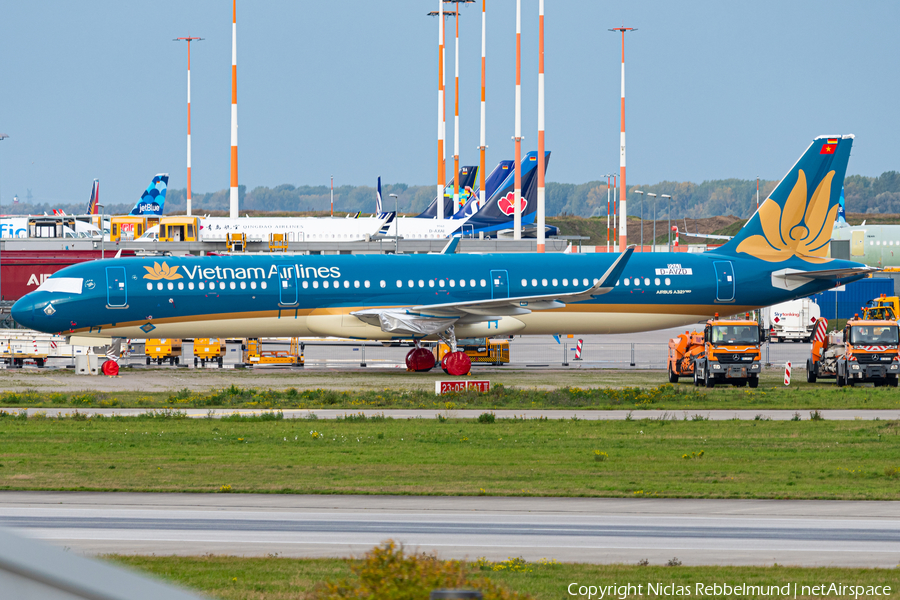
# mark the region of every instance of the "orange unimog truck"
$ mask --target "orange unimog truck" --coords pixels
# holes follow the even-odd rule
[[[855,315],[854,319],[848,320],[843,331],[815,337],[812,347],[811,357],[807,365],[807,381],[813,383],[819,378],[835,377],[838,387],[860,383],[870,382],[877,386],[888,386],[897,387],[900,374],[900,328],[895,320],[864,320]]]
[[[729,383],[735,386],[748,385],[753,388],[758,386],[761,363],[760,343],[764,334],[756,320],[722,320],[717,317],[708,321],[702,334],[695,332],[680,335],[669,342],[668,374],[670,383],[678,382],[679,377],[693,376],[694,386],[703,382],[709,389],[717,383]]]

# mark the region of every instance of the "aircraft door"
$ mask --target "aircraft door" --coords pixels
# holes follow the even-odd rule
[[[507,298],[509,297],[508,274],[506,270],[491,270],[491,279],[492,299]]]
[[[296,305],[298,301],[297,280],[296,272],[293,265],[283,265],[279,267],[279,289],[280,293],[279,297],[281,305]]]
[[[865,230],[854,230],[851,234],[851,256],[864,256],[865,252]]]
[[[734,300],[735,290],[735,283],[734,278],[733,265],[731,261],[715,261],[713,263],[716,273],[717,291],[716,300],[720,302],[730,302]]]
[[[106,267],[107,287],[107,307],[123,307],[127,306],[127,292],[125,271],[125,267]]]

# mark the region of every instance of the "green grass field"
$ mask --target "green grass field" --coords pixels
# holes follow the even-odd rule
[[[687,382],[675,384],[649,384],[643,379],[636,385],[620,372],[615,374],[605,373],[595,376],[606,381],[604,386],[592,380],[548,390],[529,387],[508,387],[496,383],[488,394],[472,392],[439,397],[433,393],[433,380],[441,378],[436,375],[411,388],[404,381],[379,373],[369,376],[369,385],[379,377],[384,386],[379,389],[352,389],[352,380],[344,387],[305,389],[296,387],[280,388],[253,387],[266,382],[258,380],[248,381],[246,387],[233,385],[217,390],[194,390],[187,388],[165,392],[144,392],[139,390],[59,392],[42,390],[0,393],[0,406],[11,408],[83,408],[145,407],[150,408],[299,408],[304,409],[327,408],[360,409],[397,408],[444,409],[449,405],[456,408],[497,409],[655,409],[668,410],[743,409],[900,409],[900,394],[894,388],[876,388],[868,386],[838,388],[830,383],[808,384],[795,378],[791,387],[783,387],[780,373],[767,373],[758,389],[719,386],[713,389],[697,388]],[[656,378],[662,381],[666,373],[659,373]]]
[[[647,593],[647,583],[690,586],[691,595],[696,596],[696,584],[726,583],[771,586],[798,585],[798,598],[811,598],[811,594],[802,594],[802,586],[814,586],[833,582],[857,586],[892,586],[891,594],[881,598],[899,598],[897,570],[875,569],[763,567],[707,567],[568,564],[504,561],[500,563],[472,565],[473,573],[516,592],[542,600],[586,597],[567,594],[568,585],[576,582],[579,586],[622,584],[643,585],[644,596],[657,597]],[[350,577],[354,561],[335,559],[245,558],[222,556],[185,557],[163,556],[106,556],[107,560],[148,573],[223,600],[253,599],[280,600],[315,597],[317,584],[324,581],[338,581]],[[722,598],[727,596],[713,594],[708,597]]]
[[[278,414],[217,420],[173,418],[171,414],[154,418],[28,419],[9,417],[0,419],[0,489],[182,492],[216,492],[226,484],[235,492],[353,494],[524,495],[625,497],[895,499],[900,495],[900,421],[812,421],[806,413],[801,421],[707,421],[699,414],[678,420],[592,421],[505,420],[485,424],[472,420],[349,418],[335,421],[278,419]]]

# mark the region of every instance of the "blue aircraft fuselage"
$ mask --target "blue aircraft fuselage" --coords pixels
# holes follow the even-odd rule
[[[54,274],[40,289],[17,301],[11,312],[19,324],[40,331],[102,337],[158,338],[296,336],[332,336],[365,339],[410,338],[389,333],[350,314],[363,309],[436,305],[448,303],[572,293],[587,290],[609,269],[618,254],[488,254],[480,255],[275,255],[196,257],[124,258],[73,265]],[[744,254],[634,253],[610,292],[581,301],[534,309],[518,315],[506,311],[477,322],[458,322],[455,333],[461,337],[518,334],[598,334],[635,332],[696,323],[718,314],[726,316],[812,294],[864,276],[858,273],[840,280],[814,278],[788,288],[778,283],[772,273],[795,270],[856,268],[856,263],[832,259],[815,265],[795,257],[775,265]]]

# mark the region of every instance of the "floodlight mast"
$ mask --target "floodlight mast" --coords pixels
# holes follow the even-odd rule
[[[232,54],[232,94],[231,117],[231,180],[229,204],[229,214],[232,219],[239,217],[238,168],[237,119],[237,61],[236,38],[236,0],[233,0]]]
[[[191,64],[190,45],[192,41],[203,41],[201,37],[184,37],[176,38],[172,41],[187,41],[187,176],[186,183],[187,187],[186,192],[186,215],[191,217],[192,211],[191,162]]]
[[[438,11],[427,12],[427,16],[438,16],[439,25],[438,54],[438,150],[437,197],[436,216],[439,220],[444,218],[443,209],[443,199],[445,183],[445,147],[446,143],[445,136],[446,127],[445,118],[445,100],[444,39],[444,17],[450,15],[443,10],[443,0],[438,0]]]
[[[539,62],[538,85],[538,152],[537,175],[538,180],[537,197],[537,253],[544,253],[545,249],[545,161],[544,155],[545,151],[545,126],[544,119],[545,105],[544,82],[544,0],[539,0]]]
[[[516,75],[515,82],[515,120],[514,151],[515,170],[514,177],[514,240],[521,240],[522,233],[521,194],[522,181],[521,146],[522,137],[521,132],[521,0],[516,0]]]
[[[480,172],[479,199],[478,208],[481,208],[485,203],[486,199],[485,195],[486,175],[485,175],[486,163],[486,103],[486,0],[482,0],[482,26],[481,49],[481,83],[480,144],[479,148],[480,154]]]
[[[454,211],[460,209],[459,170],[459,3],[472,3],[476,0],[444,0],[445,2],[455,4],[454,16],[455,20],[455,95],[454,108],[455,112],[454,123],[454,190],[453,201]]]
[[[620,223],[619,240],[620,248],[623,249],[627,247],[627,227],[626,168],[625,118],[625,33],[629,31],[636,31],[636,28],[627,28],[623,26],[622,27],[610,29],[610,31],[614,31],[621,32],[622,40],[621,45],[622,51],[621,74],[621,119],[620,142],[620,172],[619,176],[620,202],[620,215],[619,219]]]

